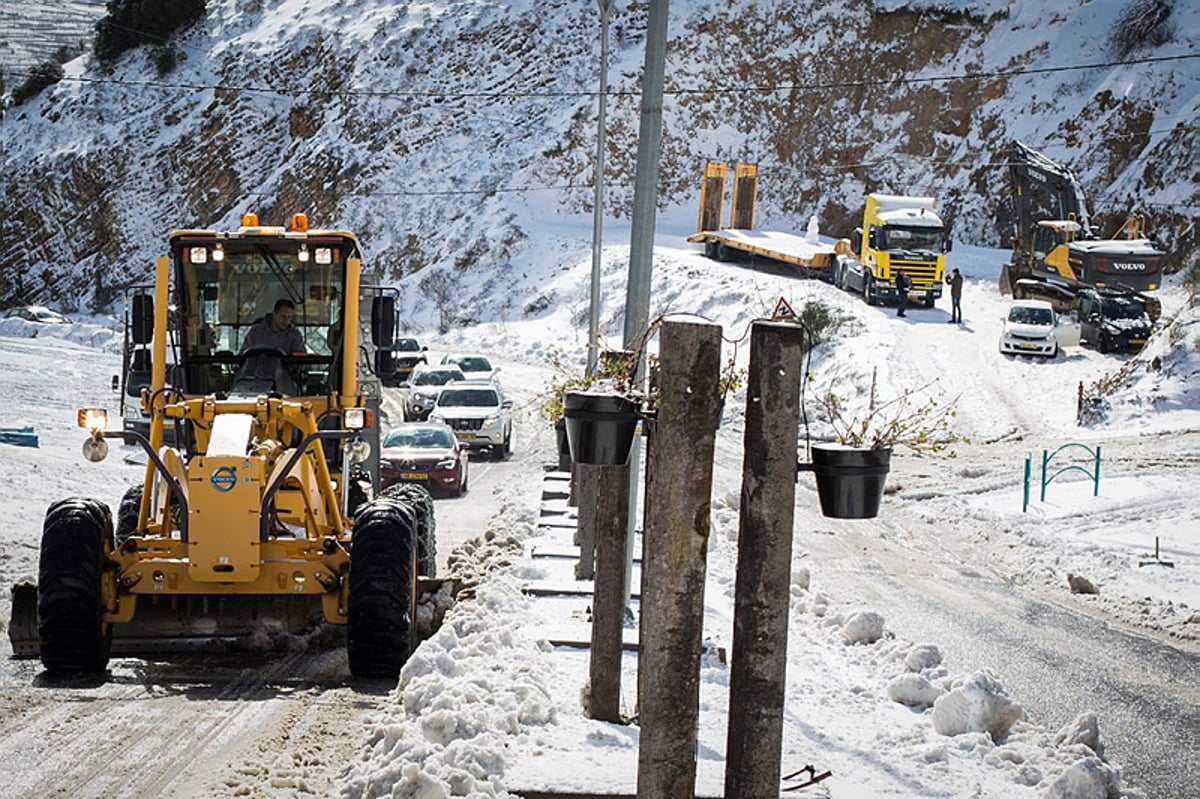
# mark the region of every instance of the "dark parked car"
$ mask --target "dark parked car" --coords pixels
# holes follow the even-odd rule
[[[467,447],[457,439],[452,429],[445,423],[402,423],[387,433],[381,442],[380,465],[381,489],[400,482],[410,482],[422,484],[433,494],[460,496],[468,487],[469,456]]]
[[[1076,299],[1083,341],[1096,348],[1102,353],[1113,351],[1137,351],[1146,343],[1153,329],[1153,325],[1144,302],[1134,294],[1117,291],[1103,291],[1087,288],[1080,290]]]
[[[427,363],[426,355],[427,347],[420,345],[417,339],[409,337],[400,337],[395,340],[392,350],[395,364],[395,371],[391,374],[382,377],[384,385],[394,387],[402,385],[408,381],[411,373],[417,365]]]

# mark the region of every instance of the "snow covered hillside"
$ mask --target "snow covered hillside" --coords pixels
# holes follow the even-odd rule
[[[307,3],[303,0],[209,0],[206,19],[178,37],[179,65],[160,76],[147,50],[131,51],[109,72],[82,58],[67,65],[67,78],[1,119],[5,209],[0,247],[0,305],[40,299],[84,310],[110,308],[127,284],[144,281],[168,229],[233,225],[247,210],[275,223],[303,210],[317,223],[357,230],[369,244],[368,261],[387,282],[410,274],[413,291],[457,294],[459,321],[513,319],[522,309],[493,290],[471,295],[456,288],[466,270],[485,269],[501,283],[531,244],[530,229],[540,221],[591,210],[599,43],[594,4],[571,0]],[[1128,64],[1115,64],[1110,39],[1115,21],[1137,0],[1071,0],[1053,7],[1032,0],[898,3],[887,0],[843,0],[800,12],[794,4],[673,0],[670,11],[660,202],[663,212],[693,219],[698,177],[706,158],[752,160],[762,165],[760,225],[796,229],[815,212],[828,233],[849,234],[866,191],[935,195],[959,242],[999,247],[1007,243],[1005,172],[996,158],[1007,139],[1018,137],[1076,169],[1100,217],[1119,222],[1128,211],[1144,211],[1179,263],[1189,265],[1195,242],[1194,124],[1200,92],[1200,6],[1172,1],[1165,42],[1127,54]],[[612,23],[607,183],[609,215],[624,218],[632,201],[646,5],[616,3]]]

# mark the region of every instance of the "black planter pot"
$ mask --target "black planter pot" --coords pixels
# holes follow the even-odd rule
[[[577,463],[593,465],[622,465],[627,464],[638,422],[637,405],[625,397],[614,394],[580,393],[567,393],[564,397],[564,414],[567,440],[572,459]]]
[[[886,476],[890,469],[891,449],[855,449],[837,445],[817,445],[812,447],[813,463],[805,466],[812,469],[816,477],[818,494],[823,515],[832,518],[855,519],[873,518],[877,516],[885,484]]]

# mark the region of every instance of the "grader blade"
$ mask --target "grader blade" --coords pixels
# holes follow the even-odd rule
[[[222,596],[139,596],[134,617],[130,622],[113,625],[112,654],[124,654],[225,649],[272,649],[286,637],[307,634],[320,625],[322,618],[320,598],[315,596],[278,596],[226,595]]]
[[[31,582],[22,582],[12,586],[12,607],[9,625],[9,635],[13,650],[13,657],[21,659],[37,658],[39,649],[37,602],[37,586]]]

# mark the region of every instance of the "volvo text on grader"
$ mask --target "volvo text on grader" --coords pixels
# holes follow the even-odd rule
[[[108,430],[104,411],[80,410],[80,423],[92,432],[83,449],[91,461],[105,457],[107,437],[139,441],[148,459],[142,484],[131,487],[115,513],[95,498],[67,498],[50,505],[44,522],[37,586],[15,591],[11,635],[17,656],[37,653],[52,674],[105,670],[111,650],[153,649],[166,639],[172,647],[264,632],[300,632],[319,622],[345,624],[349,667],[355,675],[397,675],[412,647],[419,576],[434,572],[433,505],[422,487],[397,486],[368,501],[372,483],[378,486],[378,364],[386,359],[394,335],[395,291],[360,284],[361,258],[357,237],[345,231],[309,229],[304,215],[295,215],[289,228],[261,225],[249,214],[237,231],[181,230],[168,234],[170,256],[157,259],[153,292],[132,295],[127,321],[134,366],[149,367],[148,383],[139,394],[149,430]],[[244,346],[249,330],[282,299],[291,300],[304,351]]]

